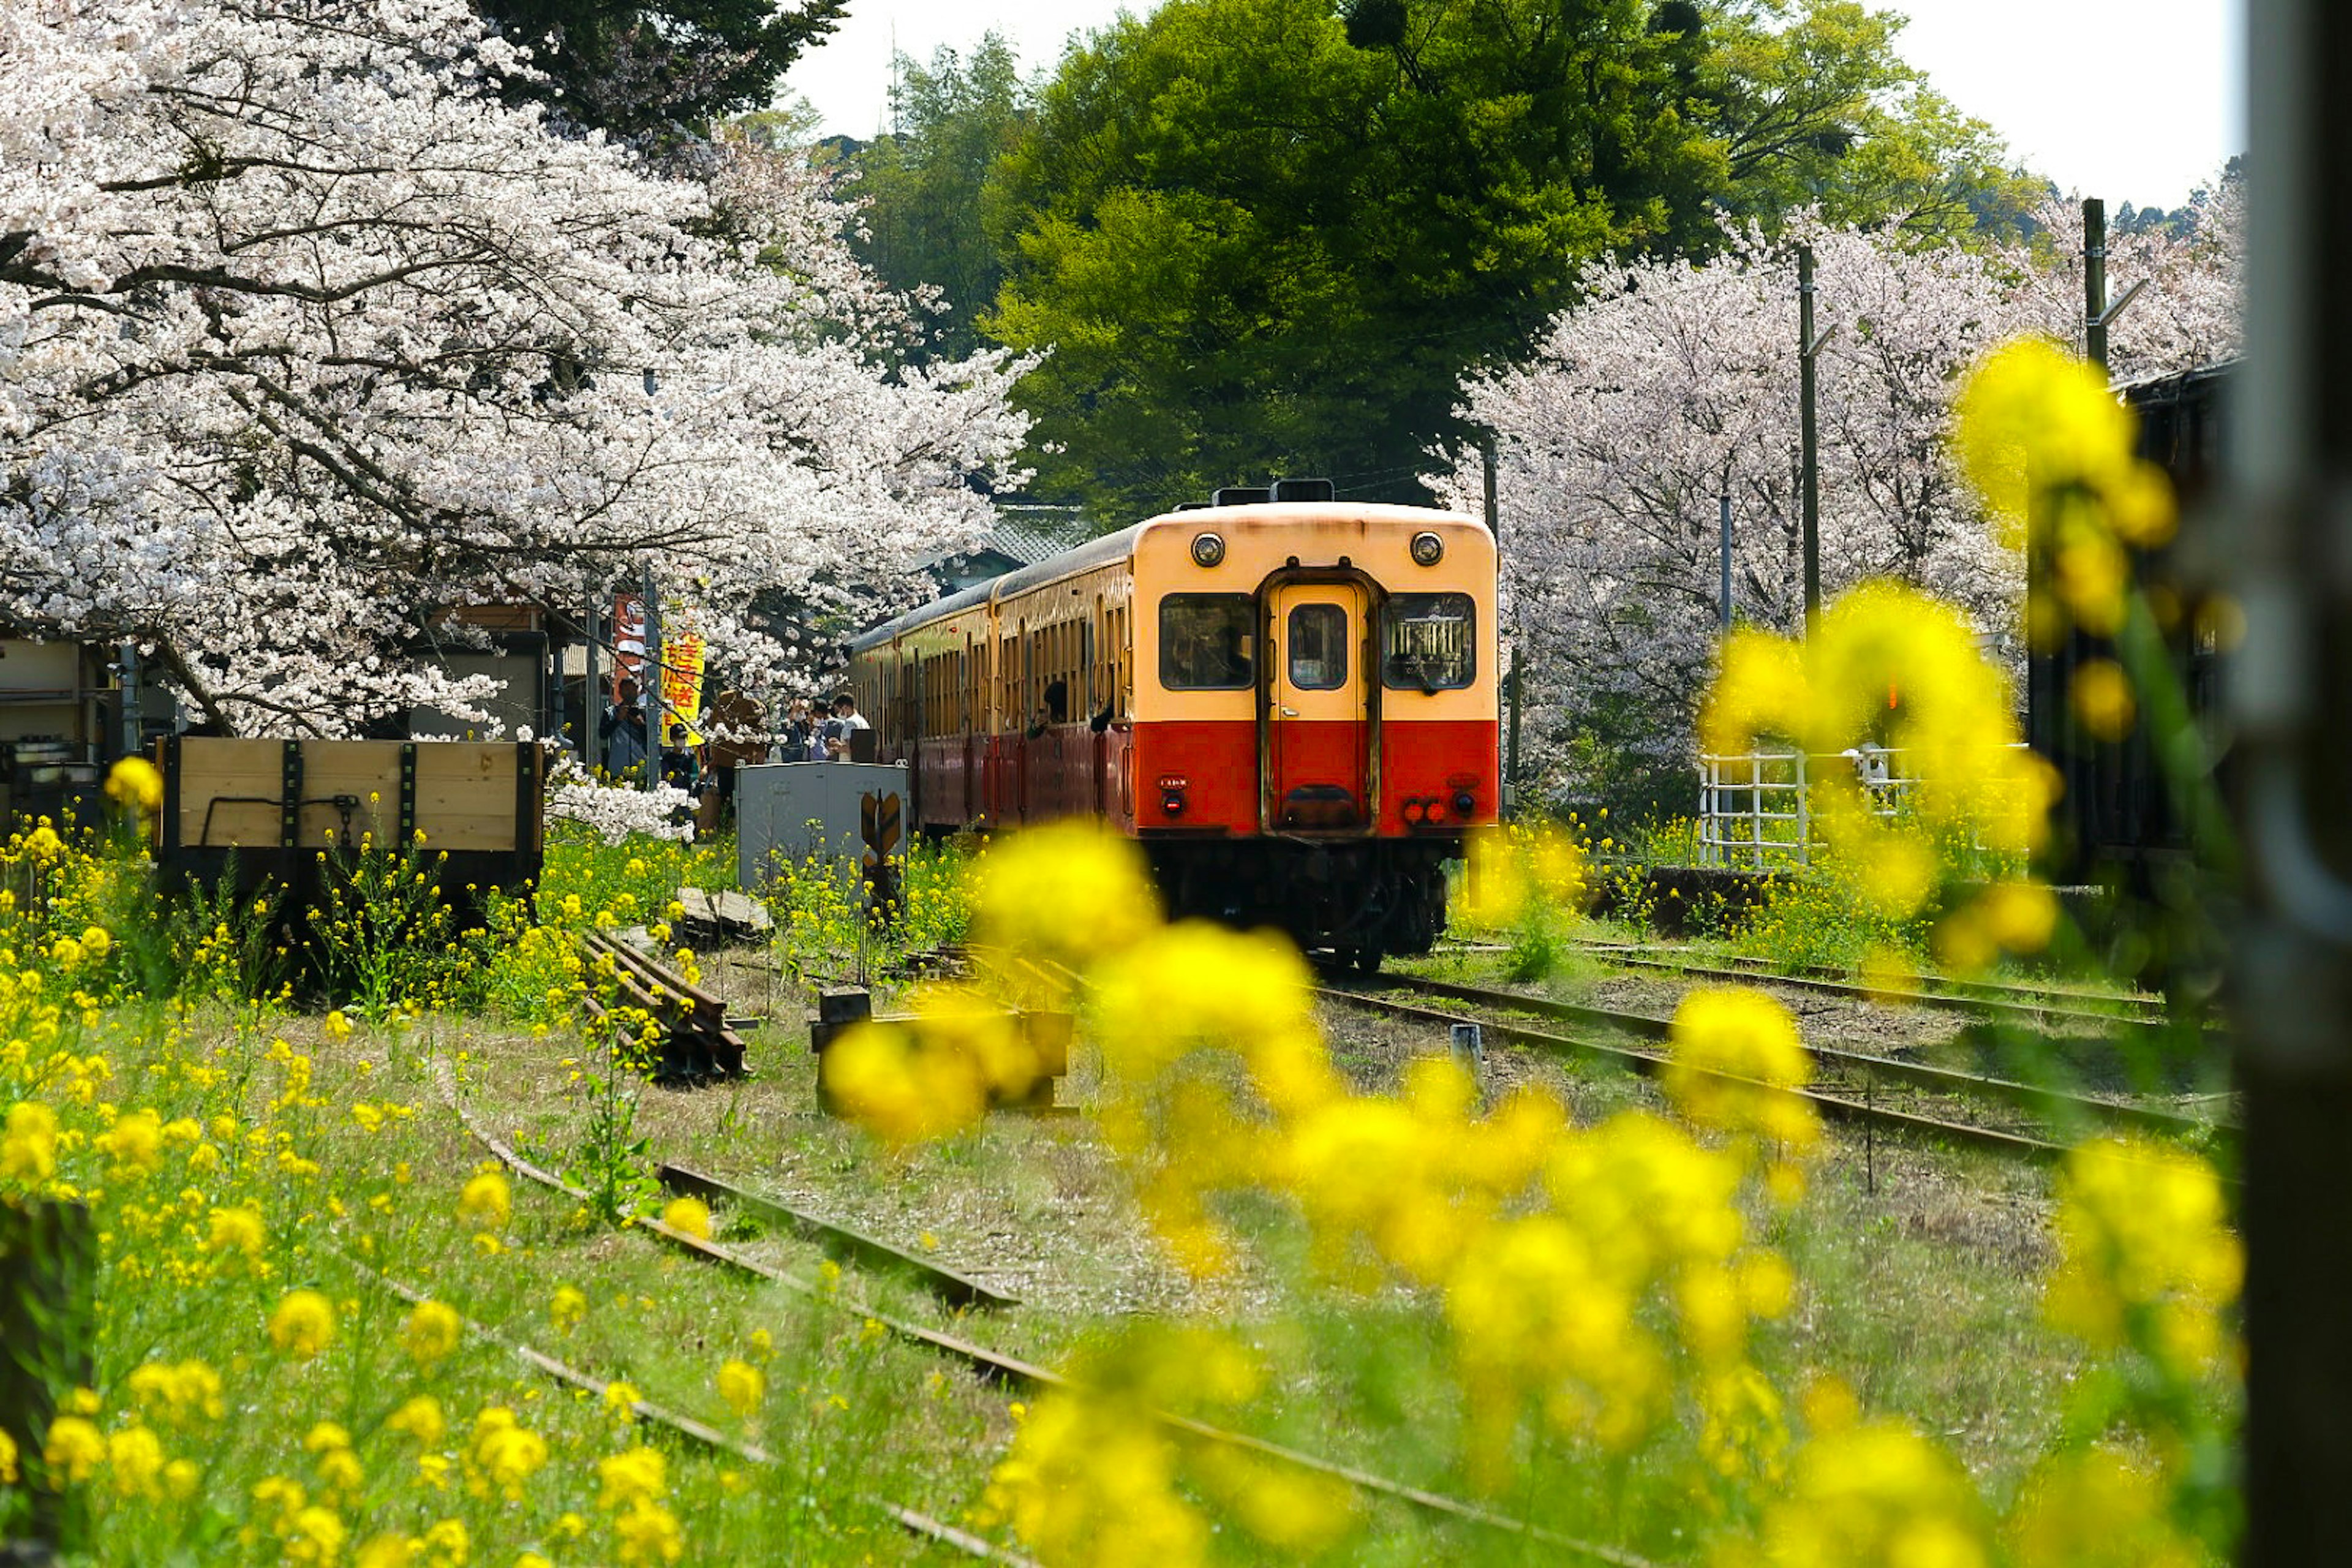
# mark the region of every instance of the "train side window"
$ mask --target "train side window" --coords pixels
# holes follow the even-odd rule
[[[1291,685],[1305,691],[1339,689],[1348,682],[1348,613],[1340,605],[1306,604],[1293,607],[1288,616],[1287,643],[1288,679]]]
[[[1475,678],[1475,608],[1470,595],[1457,593],[1411,593],[1392,595],[1382,611],[1381,675],[1383,684],[1390,689],[1430,691],[1467,687]]]
[[[1160,673],[1161,684],[1170,689],[1226,689],[1245,688],[1253,684],[1255,601],[1250,595],[1177,592],[1160,600]]]

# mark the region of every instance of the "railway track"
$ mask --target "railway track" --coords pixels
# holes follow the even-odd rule
[[[1657,1568],[1648,1560],[1556,1531],[1443,1494],[1184,1415],[1155,1409],[1145,1412],[1158,1425],[1189,1441],[1216,1445],[1276,1464],[1344,1483],[1360,1491],[1456,1522],[1507,1534],[1614,1568]],[[638,1218],[630,1226],[694,1258],[774,1284],[824,1308],[877,1325],[890,1336],[961,1363],[987,1382],[1075,1394],[1082,1387],[1055,1372],[976,1342],[878,1310],[848,1295],[656,1219]],[[457,1098],[455,1074],[445,1058],[435,1058],[432,1075],[444,1100],[470,1138],[515,1176],[583,1204],[590,1194],[530,1161],[480,1124]],[[732,1203],[743,1190],[698,1173],[685,1173],[703,1193],[720,1194]],[[894,1262],[920,1264],[939,1274],[948,1272],[878,1242]],[[857,1233],[827,1226],[844,1237]],[[773,1202],[745,1194],[757,1204]]]
[[[859,1500],[908,1531],[980,1560],[1011,1564],[1017,1568],[1037,1568],[1032,1561],[926,1513],[877,1496]],[[704,1422],[640,1397],[630,1403],[634,1418],[711,1450],[727,1453],[763,1468],[775,1465],[776,1457],[757,1444],[733,1437]],[[464,1335],[507,1352],[530,1370],[573,1389],[602,1398],[611,1383],[478,1321],[468,1314],[458,1314]],[[423,1304],[429,1297],[330,1245],[325,1248],[376,1288],[413,1306]]]
[[[1965,981],[1941,976],[1920,976],[1916,985],[1885,986],[1864,984],[1813,967],[1791,972],[1753,960],[1727,960],[1721,964],[1701,963],[1645,950],[1602,943],[1577,943],[1577,950],[1614,965],[1747,985],[1769,984],[1876,1003],[1899,1002],[1957,1010],[2046,1031],[2053,1025],[2084,1027],[2101,1034],[2160,1032],[2168,1026],[2160,999],[2141,996],[2110,997],[2079,990],[2045,990],[2000,983]],[[2084,1002],[2113,1002],[2116,1006],[2105,1010],[2076,1005]]]
[[[2128,1105],[2042,1086],[1809,1044],[1806,1053],[1823,1073],[1899,1087],[1918,1095],[2009,1105],[2062,1131],[2090,1125],[2196,1141],[2235,1131],[2230,1124],[2162,1110]],[[1671,1019],[1417,977],[1382,976],[1378,984],[1479,1009],[1486,1015],[1514,1013],[1614,1031],[1641,1040],[1664,1041],[1672,1036]],[[1997,1128],[1842,1093],[1819,1084],[1799,1092],[1828,1119],[1894,1126],[2008,1152],[2045,1158],[2065,1152],[2066,1143],[2008,1128]],[[1476,1022],[1508,1043],[1543,1051],[1614,1060],[1648,1075],[1668,1059],[1662,1052],[1536,1029],[1490,1016],[1472,1017],[1380,996],[1368,986],[1320,987],[1318,994],[1334,1002],[1434,1023]]]

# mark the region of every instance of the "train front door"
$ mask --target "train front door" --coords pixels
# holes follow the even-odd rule
[[[1265,813],[1267,830],[1308,832],[1360,829],[1370,822],[1370,671],[1364,658],[1367,598],[1360,585],[1343,584],[1280,584],[1269,595]]]

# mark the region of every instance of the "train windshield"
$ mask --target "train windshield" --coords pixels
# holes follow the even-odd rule
[[[1468,687],[1475,674],[1475,605],[1470,595],[1457,593],[1408,593],[1391,595],[1382,610],[1382,683],[1390,689],[1431,691]]]
[[[1161,685],[1170,689],[1246,689],[1254,683],[1255,600],[1251,595],[1236,594],[1178,593],[1166,595],[1160,603],[1160,668]]]

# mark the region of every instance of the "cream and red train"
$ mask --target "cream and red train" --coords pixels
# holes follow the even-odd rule
[[[1144,847],[1173,912],[1289,930],[1303,944],[1369,964],[1386,953],[1426,952],[1444,923],[1444,861],[1461,856],[1467,829],[1496,820],[1498,795],[1495,542],[1477,520],[1447,511],[1328,500],[1328,486],[1308,481],[1218,494],[1217,504],[1166,513],[896,618],[850,643],[852,685],[877,735],[877,756],[908,763],[913,821],[926,829],[1003,828],[1074,816],[1096,817]]]

